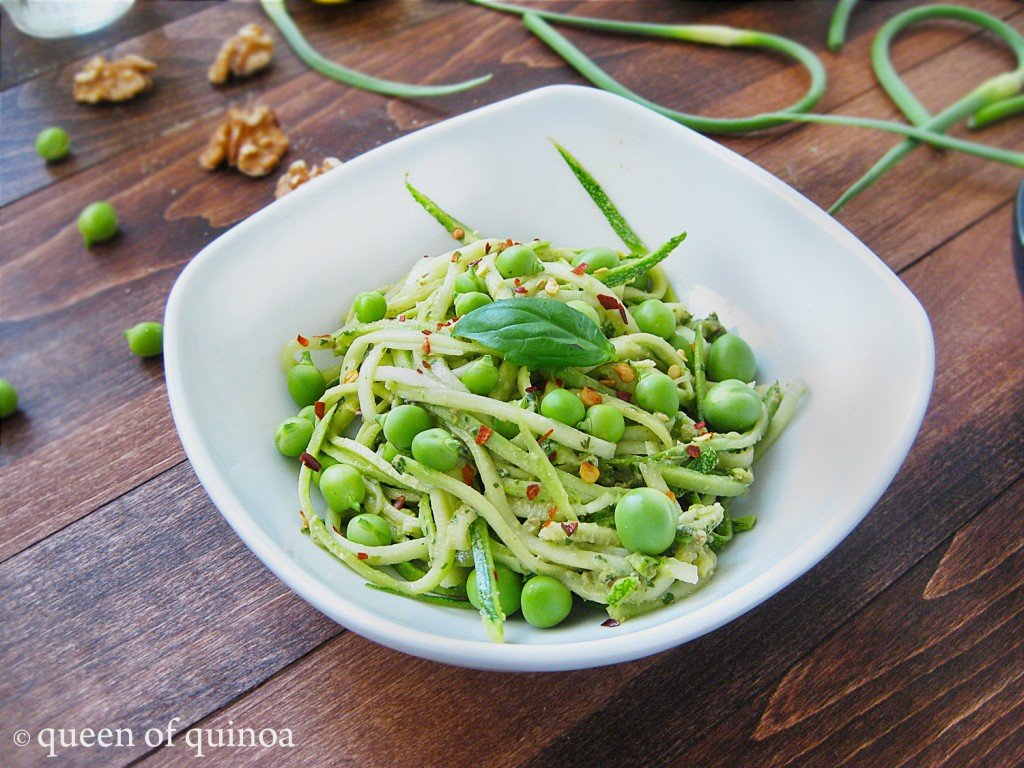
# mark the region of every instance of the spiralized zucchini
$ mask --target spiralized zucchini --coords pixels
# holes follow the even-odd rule
[[[507,567],[515,577],[551,576],[584,602],[603,606],[614,621],[622,621],[685,597],[708,582],[716,568],[717,554],[738,532],[754,525],[749,514],[733,527],[728,506],[751,487],[754,463],[794,416],[805,385],[745,382],[761,411],[748,430],[716,433],[704,421],[704,399],[712,385],[707,361],[711,342],[725,331],[715,317],[697,319],[676,299],[659,262],[680,242],[648,253],[597,183],[566,150],[557,148],[631,249],[618,253],[620,265],[591,273],[573,263],[581,249],[497,238],[481,238],[408,183],[412,196],[462,243],[458,248],[417,262],[407,277],[381,291],[388,305],[383,319],[361,323],[353,307],[338,330],[287,343],[282,359],[293,365],[303,345],[334,354],[341,364],[324,368],[337,378],[316,403],[318,419],[301,461],[298,491],[303,527],[314,541],[380,590],[448,607],[466,607],[468,568],[477,565],[471,590],[490,639],[501,642],[508,603],[501,600],[497,573]],[[537,371],[506,358],[516,356],[459,335],[457,280],[472,270],[477,290],[494,300],[532,298],[587,304],[608,342],[608,359],[596,365]],[[615,507],[632,489],[653,488],[670,499],[676,510],[674,542],[654,556],[626,548],[615,524]],[[457,465],[444,472],[387,443],[383,427],[396,407],[417,404],[457,442]],[[604,403],[621,415],[626,430],[614,441],[591,434],[588,422],[566,424],[540,412],[544,396],[553,389],[569,390],[588,406]],[[316,491],[319,470],[336,463],[354,467],[367,490],[360,509],[330,510]],[[660,373],[670,379],[681,408],[675,416],[644,408],[636,392],[643,377]],[[369,545],[349,540],[344,524],[357,512],[377,513],[390,529],[390,544]],[[540,271],[517,278],[502,278],[496,260],[507,249],[521,244],[533,252]],[[637,326],[638,307],[651,299],[664,304],[675,326],[673,334],[653,335]],[[486,355],[498,370],[488,394],[473,394],[462,379]]]

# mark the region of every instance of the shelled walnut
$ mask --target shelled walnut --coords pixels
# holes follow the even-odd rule
[[[275,191],[275,200],[282,197],[308,181],[341,165],[341,161],[333,157],[326,157],[321,165],[309,168],[304,160],[297,160],[290,165],[286,173],[279,178]]]
[[[212,135],[208,145],[199,158],[200,166],[211,171],[225,162],[247,175],[255,177],[263,176],[272,171],[289,146],[288,138],[279,128],[276,116],[272,109],[264,105],[258,105],[246,110],[232,108],[228,110],[227,117]]]
[[[88,61],[82,70],[75,75],[73,85],[73,96],[76,101],[85,103],[118,102],[129,100],[152,86],[152,80],[146,73],[155,71],[156,64],[140,56],[130,54],[120,60],[108,61],[104,56],[97,56]]]
[[[274,44],[273,40],[259,24],[249,23],[239,29],[236,35],[223,43],[214,62],[208,70],[208,78],[211,83],[224,84],[230,76],[239,77],[247,77],[268,66],[272,59]]]

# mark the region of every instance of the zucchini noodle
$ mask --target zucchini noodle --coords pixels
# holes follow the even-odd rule
[[[682,235],[650,253],[580,163],[559,148],[579,180],[630,247],[604,256],[613,266],[587,271],[583,249],[481,237],[409,184],[413,197],[459,241],[460,247],[431,258],[417,259],[411,273],[375,296],[384,317],[351,307],[341,328],[284,345],[282,367],[289,369],[306,346],[317,355],[341,358],[315,405],[316,419],[298,471],[298,492],[303,528],[317,545],[354,570],[374,588],[448,608],[467,607],[467,595],[481,613],[488,638],[503,642],[505,622],[519,610],[519,596],[502,595],[510,583],[534,576],[552,578],[583,601],[603,607],[619,622],[691,595],[713,576],[721,549],[734,537],[730,505],[750,489],[755,463],[797,413],[806,385],[728,379],[748,401],[747,421],[719,431],[714,430],[715,340],[726,332],[715,316],[695,318],[677,298],[658,262],[683,240]],[[504,326],[482,342],[461,335],[456,306],[471,292],[514,307],[521,298],[547,300],[556,317],[585,318],[590,339],[569,346],[570,354],[597,348],[601,355],[556,371],[525,363],[503,339]],[[652,555],[634,544],[616,521],[621,501],[640,488],[670,500],[675,533],[671,544]],[[450,463],[426,458],[416,446],[388,442],[390,416],[410,404],[441,433]],[[366,489],[358,503],[339,505],[315,491],[334,464],[354,468]],[[555,419],[544,398],[553,390],[588,408],[586,418]],[[503,277],[501,254],[516,246],[535,266],[522,277]],[[668,406],[646,407],[645,377],[657,377],[672,395]],[[382,540],[370,545],[351,532],[355,516],[376,518]],[[620,424],[616,435],[597,429],[590,416],[602,404],[605,416]],[[652,301],[670,327],[654,328],[647,318]],[[489,384],[483,390],[469,381],[484,366]],[[635,262],[647,269],[622,285]],[[753,517],[737,520],[735,533],[752,527]],[[525,339],[523,348],[558,340]]]

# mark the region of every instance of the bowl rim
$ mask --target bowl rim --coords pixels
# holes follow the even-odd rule
[[[442,121],[377,147],[345,163],[331,175],[380,160],[398,149],[439,138],[476,121],[548,98],[556,103],[584,99],[598,107],[639,111],[675,130],[797,208],[872,271],[905,310],[918,346],[919,369],[911,372],[916,377],[914,401],[898,431],[887,465],[857,495],[833,510],[827,523],[770,567],[734,591],[691,613],[627,634],[609,633],[607,638],[561,643],[497,644],[484,641],[439,636],[400,624],[355,605],[339,592],[327,590],[286,553],[282,545],[259,527],[234,493],[207,446],[197,440],[196,419],[186,403],[180,317],[192,283],[201,276],[204,265],[271,216],[287,215],[318,189],[316,180],[261,209],[208,244],[187,264],[175,282],[167,302],[164,321],[165,375],[171,412],[184,450],[199,480],[219,511],[250,550],[283,582],[305,600],[344,627],[374,641],[420,657],[464,667],[508,671],[555,671],[587,668],[641,658],[684,643],[716,629],[766,601],[827,556],[861,522],[887,488],[909,452],[927,408],[934,377],[934,342],[929,318],[917,298],[886,264],[842,225],[801,194],[756,164],[706,137],[616,95],[583,86],[556,85],[535,89]]]

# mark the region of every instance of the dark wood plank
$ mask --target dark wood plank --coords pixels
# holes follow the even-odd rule
[[[1018,765],[1024,757],[1024,741],[1011,735],[1023,723],[1018,709],[1024,696],[1024,543],[1024,481],[1019,480],[1010,489],[850,621],[790,669],[777,685],[750,701],[692,745],[687,761],[715,760],[728,764],[781,766],[826,764],[905,766]]]
[[[544,675],[494,675],[444,668],[382,649],[350,633],[335,639],[202,724],[214,728],[230,719],[274,727],[295,723],[297,741],[306,748],[274,758],[281,765],[329,765],[348,758],[367,765],[390,765],[413,749],[425,764],[448,764],[458,757],[474,764],[533,765],[630,765],[640,755],[683,760],[703,732],[785,673],[786,669],[850,618],[1008,486],[1021,470],[1015,459],[1024,447],[1023,382],[1011,374],[1024,362],[1024,342],[1016,332],[1021,304],[1005,254],[1005,211],[999,211],[907,273],[907,281],[935,316],[941,374],[924,432],[895,485],[869,517],[836,552],[804,578],[756,610],[715,633],[660,656],[602,671]],[[991,376],[991,394],[963,393],[960,383],[973,369],[977,355],[1002,358]],[[260,754],[234,751],[210,758],[216,764],[259,764]],[[494,723],[523,736],[519,739],[494,738]],[[964,253],[976,249],[984,255],[981,266],[964,261]],[[377,714],[396,707],[410,714],[398,721]],[[164,750],[152,759],[158,764],[174,763],[173,750]],[[969,444],[955,439],[967,428],[973,436]],[[638,706],[658,717],[636,717]],[[323,729],[323,715],[338,728]],[[985,339],[974,339],[978,328],[985,328]],[[978,347],[965,348],[968,336]],[[983,296],[987,308],[975,308]]]
[[[75,60],[93,54],[121,41],[161,27],[175,20],[197,13],[214,4],[220,0],[142,0],[134,5],[129,12],[107,27],[90,34],[56,40],[37,39],[24,34],[18,30],[6,15],[0,20],[0,48],[3,52],[0,62],[0,90],[5,90]]]
[[[188,466],[183,464],[44,542],[0,566],[0,597],[3,619],[0,641],[0,733],[0,766],[32,766],[42,764],[39,746],[17,750],[10,735],[19,727],[35,733],[45,727],[126,727],[141,736],[148,727],[165,727],[173,716],[188,722],[205,715],[342,630],[303,602],[264,569],[215,511]],[[147,751],[139,737],[134,748],[114,751],[81,750],[67,756],[68,765],[122,765]]]

